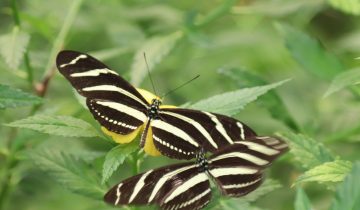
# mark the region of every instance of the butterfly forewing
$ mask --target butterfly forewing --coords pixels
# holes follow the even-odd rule
[[[241,140],[248,138],[252,138],[257,135],[253,130],[241,122],[231,118],[221,115],[205,112],[187,109],[175,108],[168,108],[159,110],[159,117],[161,122],[152,123],[153,129],[153,134],[156,146],[160,152],[172,158],[181,159],[190,159],[194,157],[194,154],[203,148],[206,151],[214,152],[221,148],[234,143],[234,141]]]
[[[70,82],[74,86],[78,93],[87,98],[87,104],[94,117],[106,128],[111,131],[122,134],[127,134],[143,123],[146,119],[146,115],[148,104],[146,101],[136,89],[126,81],[119,76],[115,71],[109,69],[106,65],[87,54],[71,51],[63,51],[58,54],[56,62],[59,70]]]

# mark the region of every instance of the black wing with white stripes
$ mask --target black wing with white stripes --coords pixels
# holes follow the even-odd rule
[[[212,155],[209,159],[199,159],[194,163],[192,162],[172,165],[152,170],[146,172],[129,178],[121,182],[108,191],[104,198],[105,201],[114,205],[143,205],[156,204],[163,209],[200,209],[210,202],[211,196],[210,180],[214,180],[221,192],[224,196],[237,197],[244,196],[259,187],[263,180],[263,170],[270,165],[273,160],[288,149],[284,146],[280,149],[276,149],[268,145],[267,141],[263,140],[269,138],[262,137],[249,141],[244,139],[244,144],[235,144],[225,147]],[[270,137],[276,139],[279,145],[286,145],[283,141]]]
[[[130,84],[122,78],[114,71],[101,62],[87,54],[74,51],[70,51],[66,50],[59,53],[56,60],[57,67],[61,73],[68,79],[77,92],[86,98],[86,103],[96,120],[100,122],[100,124],[109,130],[124,135],[130,133],[145,122],[147,118],[147,108],[149,105],[140,93]]]

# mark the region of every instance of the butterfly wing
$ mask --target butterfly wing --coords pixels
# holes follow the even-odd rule
[[[116,185],[108,191],[104,197],[104,200],[108,203],[115,205],[127,205],[131,204],[136,205],[141,205],[158,204],[163,209],[190,209],[197,209],[209,202],[211,195],[210,187],[208,178],[205,173],[200,171],[197,165],[192,163],[183,163],[181,164],[176,164],[152,170],[146,172],[129,178]]]
[[[209,161],[209,173],[217,183],[222,193],[225,195],[233,197],[238,197],[243,196],[251,192],[261,185],[263,178],[263,170],[268,166],[280,155],[286,152],[287,147],[286,143],[274,137],[257,137],[253,139],[238,142],[221,150],[212,156]],[[276,145],[282,145],[281,148],[276,149],[271,145],[269,145],[269,142],[274,145],[277,143]],[[268,140],[271,138],[274,140]]]
[[[188,109],[176,108],[164,108],[159,111],[159,119],[153,121],[151,125],[153,130],[154,144],[160,152],[172,158],[181,159],[190,159],[194,157],[194,154],[202,148],[206,151],[215,152],[219,149],[234,143],[236,141],[254,137],[256,134],[253,130],[243,123],[232,118],[222,115],[206,112]]]
[[[130,133],[143,124],[147,119],[146,115],[148,104],[146,101],[137,90],[114,71],[101,62],[87,54],[74,51],[61,51],[58,55],[56,61],[57,67],[61,73],[66,77],[79,94],[85,97],[87,105],[94,117],[103,126],[108,130],[120,134],[125,135]]]

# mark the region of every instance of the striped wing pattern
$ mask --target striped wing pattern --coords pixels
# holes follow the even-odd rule
[[[206,168],[200,164],[191,162],[172,165],[152,170],[146,172],[129,178],[116,185],[105,195],[104,200],[111,204],[117,205],[140,204],[144,205],[155,204],[159,205],[161,209],[201,209],[210,202],[211,196],[210,180],[214,180],[223,195],[234,197],[244,196],[257,188],[263,182],[263,170],[277,157],[286,151],[287,147],[276,149],[268,144],[269,139],[276,139],[278,145],[286,145],[283,141],[272,137],[260,137],[249,141],[245,139],[242,144],[235,144],[225,147],[212,155],[207,161],[208,164]]]
[[[59,70],[70,82],[80,95],[86,97],[86,103],[94,117],[100,124],[109,130],[124,135],[130,133],[143,124],[147,120],[147,116],[146,116],[148,104],[139,92],[135,88],[122,78],[114,71],[108,68],[106,65],[87,54],[73,51],[61,51],[57,57],[56,63]]]
[[[214,152],[221,148],[234,143],[234,141],[247,139],[255,137],[256,134],[253,130],[243,123],[232,118],[222,115],[206,112],[194,110],[178,108],[166,108],[159,111],[160,119],[155,120],[151,123],[155,145],[161,153],[169,157],[179,159],[191,159],[202,147],[206,151]]]

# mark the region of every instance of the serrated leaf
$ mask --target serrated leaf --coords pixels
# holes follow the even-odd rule
[[[102,178],[102,183],[105,183],[117,169],[124,161],[129,155],[138,149],[138,145],[136,144],[129,144],[125,145],[119,145],[111,149],[107,154],[103,165]]]
[[[315,75],[322,79],[329,80],[333,79],[337,74],[343,71],[344,67],[337,58],[332,54],[326,51],[317,40],[313,38],[301,31],[295,28],[288,25],[280,24],[275,24],[284,37],[286,46],[293,57],[304,69],[310,73]]]
[[[139,85],[147,74],[147,67],[144,58],[144,53],[146,53],[147,60],[150,72],[154,68],[156,64],[160,63],[163,58],[170,53],[170,51],[174,48],[176,44],[183,36],[183,31],[178,31],[166,36],[160,36],[154,37],[146,41],[142,47],[135,54],[133,63],[131,67],[131,83],[135,86],[139,86]]]
[[[4,85],[0,84],[0,109],[9,108],[14,108],[18,107],[36,105],[42,103],[42,98],[38,97],[14,88]]]
[[[273,117],[275,119],[277,119],[283,122],[291,128],[295,130],[299,130],[298,126],[289,113],[284,103],[280,97],[275,90],[270,90],[267,94],[263,95],[260,99],[256,101],[260,105],[266,108]],[[249,71],[244,70],[236,68],[232,68],[228,69],[222,69],[218,72],[232,78],[236,82],[239,87],[250,86],[254,86],[267,85],[268,83],[263,79],[259,76],[254,74]]]
[[[310,201],[308,197],[302,188],[297,188],[297,190],[295,202],[295,210],[312,210]]]
[[[30,117],[13,122],[5,125],[13,127],[26,128],[30,129],[49,134],[64,136],[71,137],[92,137],[99,136],[99,133],[88,123],[80,119],[68,116],[56,116],[40,115],[36,115]]]
[[[24,53],[29,42],[30,36],[26,33],[22,31],[17,27],[14,27],[11,33],[0,36],[0,53],[6,62],[9,67],[13,69],[17,69],[19,66],[22,59],[24,55]]]
[[[356,15],[360,15],[360,1],[358,0],[328,0],[331,6],[348,14]]]
[[[330,86],[324,95],[324,97],[326,97],[348,86],[360,84],[360,68],[356,68],[356,69],[349,70],[341,73],[336,76],[333,80]]]
[[[62,153],[56,153],[43,150],[38,151],[34,151],[30,156],[33,162],[42,170],[46,173],[50,175],[54,180],[63,186],[71,191],[82,195],[101,200],[105,192],[105,191],[100,185],[100,181],[98,176],[94,172],[89,165],[84,162],[83,160],[77,159],[71,155]]]
[[[315,181],[318,182],[338,182],[343,181],[343,180],[347,174],[351,171],[352,163],[348,161],[340,160],[336,160],[332,162],[327,162],[323,164],[317,166],[307,171],[302,175],[298,177],[295,183],[297,184],[299,183]]]
[[[282,135],[287,141],[290,145],[290,152],[294,155],[295,159],[301,163],[304,168],[309,169],[322,164],[326,162],[330,162],[336,160],[331,153],[322,143],[302,134],[296,134],[289,132]]]
[[[226,115],[231,115],[229,116],[235,115],[240,112],[240,110],[244,108],[245,105],[255,100],[260,96],[266,93],[270,90],[275,88],[289,81],[289,79],[267,85],[254,87],[250,88],[246,88],[217,95],[211,97],[200,101],[190,105],[190,108],[203,110],[206,111],[213,112]]]
[[[359,180],[360,174],[360,163],[359,161],[353,164],[353,166],[352,171],[346,177],[343,183],[341,183],[338,187],[336,192],[335,197],[332,202],[332,204],[330,210],[356,210],[359,208],[360,204],[360,184]]]

